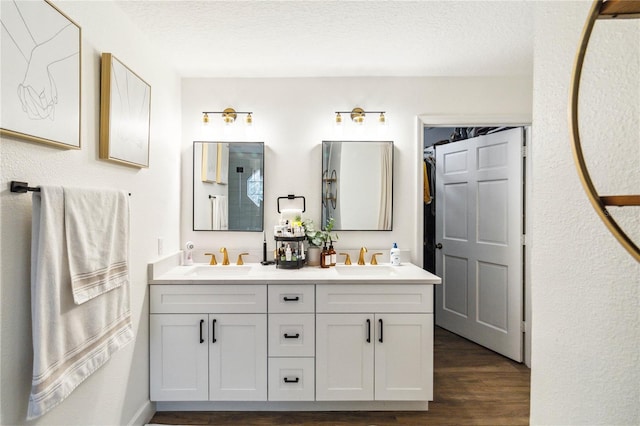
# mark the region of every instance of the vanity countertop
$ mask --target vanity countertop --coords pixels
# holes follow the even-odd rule
[[[199,263],[189,266],[174,266],[170,268],[159,268],[154,274],[154,265],[151,263],[149,270],[149,284],[305,284],[408,284],[441,284],[441,278],[410,263],[404,263],[399,266],[392,266],[386,262],[378,265],[339,265],[329,268],[311,267],[307,266],[299,269],[279,269],[274,265],[265,266],[258,263],[239,265],[214,266]]]

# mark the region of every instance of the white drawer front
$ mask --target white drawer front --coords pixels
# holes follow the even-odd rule
[[[306,357],[313,357],[315,354],[315,314],[269,314],[268,317],[269,324],[268,349],[270,357],[293,357],[297,356]]]
[[[316,312],[321,313],[367,313],[374,312],[405,313],[433,313],[433,285],[389,285],[347,284],[345,285],[316,285]]]
[[[305,285],[268,285],[268,307],[269,313],[313,313],[315,308],[314,293],[314,285],[309,284]]]
[[[268,401],[313,401],[315,388],[314,365],[314,358],[269,358],[268,373],[269,390],[268,395]]]
[[[150,294],[150,313],[266,313],[267,304],[266,299],[266,285],[188,285],[151,285]]]

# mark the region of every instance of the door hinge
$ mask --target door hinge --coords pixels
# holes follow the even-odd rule
[[[526,245],[526,236],[527,235],[523,234],[521,236],[521,245],[524,246]]]
[[[526,331],[526,322],[524,321],[521,322],[520,331],[523,333],[527,332]]]
[[[523,158],[527,157],[527,147],[528,146],[524,145],[522,147],[522,156]]]

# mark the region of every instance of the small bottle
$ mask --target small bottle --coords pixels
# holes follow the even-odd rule
[[[335,266],[337,262],[337,253],[334,248],[332,242],[333,241],[330,241],[330,245],[328,250],[330,257],[330,266]]]
[[[392,266],[399,266],[400,264],[400,250],[397,246],[397,243],[393,243],[393,246],[390,251],[390,262]]]
[[[331,258],[330,260],[330,255],[326,246],[326,241],[321,252],[321,268],[329,268],[330,266]]]
[[[291,248],[289,244],[287,244],[285,251],[285,261],[291,261],[292,259],[292,252]]]

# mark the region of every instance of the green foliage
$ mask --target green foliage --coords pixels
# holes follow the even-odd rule
[[[316,229],[312,219],[306,219],[301,222],[305,230],[305,234],[309,243],[313,246],[320,246],[327,242],[332,241],[336,241],[338,238],[338,234],[330,235],[334,225],[334,218],[330,218],[327,222],[324,230],[320,230]]]

